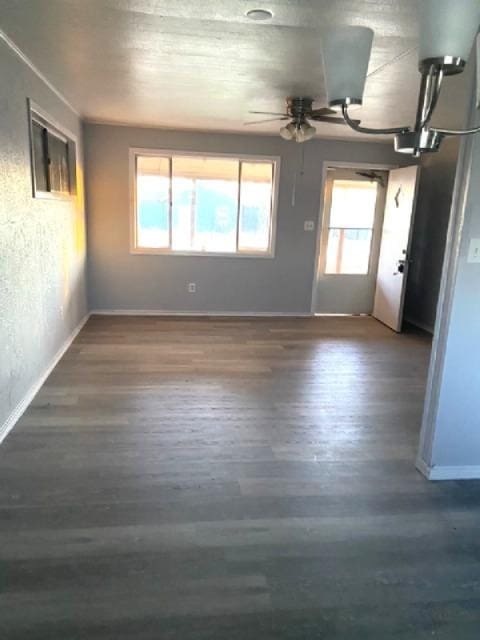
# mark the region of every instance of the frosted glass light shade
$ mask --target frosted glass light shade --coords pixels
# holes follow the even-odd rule
[[[353,104],[362,104],[363,95],[370,57],[374,32],[369,28],[357,26],[338,27],[323,35],[322,41],[323,63],[328,101],[330,106],[336,106],[349,102]]]
[[[295,125],[291,123],[290,123],[286,126],[281,128],[280,131],[280,136],[284,139],[290,141],[294,138],[295,132]]]
[[[314,137],[316,133],[316,128],[312,126],[306,122],[300,125],[297,129],[295,138],[296,142],[304,142]]]
[[[420,0],[419,4],[420,14],[420,36],[419,57],[420,61],[433,58],[442,58],[448,56],[461,59],[467,61],[477,32],[480,24],[480,0]]]
[[[293,140],[300,143],[308,140],[312,138],[316,133],[316,129],[307,122],[303,122],[302,124],[298,125],[294,123],[291,123],[284,127],[280,128],[280,134],[282,138],[289,141]]]

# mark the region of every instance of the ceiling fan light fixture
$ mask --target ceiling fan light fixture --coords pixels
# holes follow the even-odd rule
[[[309,140],[314,137],[316,133],[316,128],[311,125],[307,122],[303,122],[297,129],[297,135],[296,142],[304,142]]]
[[[302,143],[307,141],[314,137],[316,133],[316,129],[306,121],[301,123],[295,122],[290,122],[287,126],[280,128],[280,136],[287,141],[294,141],[298,143]]]
[[[359,26],[347,26],[337,28],[323,35],[322,42],[322,53],[328,103],[331,108],[341,110],[343,105],[354,106],[360,106],[362,102],[374,34],[372,29]]]
[[[283,126],[280,130],[280,134],[283,139],[290,141],[294,139],[295,139],[296,133],[296,127],[295,123],[291,122],[289,124],[284,127]]]
[[[253,9],[246,12],[246,17],[253,21],[257,21],[257,22],[270,20],[273,16],[273,14],[270,10],[266,9]]]
[[[419,68],[422,70],[434,64],[442,68],[444,75],[451,75],[462,71],[470,54],[480,21],[480,2],[476,0],[423,0],[419,3],[420,15],[420,27]]]

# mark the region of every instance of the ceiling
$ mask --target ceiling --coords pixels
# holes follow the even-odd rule
[[[283,111],[285,96],[306,95],[316,98],[318,107],[326,104],[320,47],[320,31],[341,24],[365,25],[374,28],[375,36],[363,110],[359,113],[364,126],[395,126],[411,123],[415,114],[419,75],[417,71],[417,0],[257,0],[211,0],[194,2],[189,0],[0,0],[0,27],[6,34],[86,119],[106,122],[207,130],[276,133],[280,125],[272,123],[246,128],[243,123],[258,117],[248,115],[249,110]],[[455,126],[461,125],[463,110],[454,106],[466,97],[461,76],[447,80],[439,116],[444,124]],[[338,137],[359,136],[346,128],[316,123],[319,135]],[[244,16],[251,8],[269,8],[275,16],[267,23],[255,23]]]

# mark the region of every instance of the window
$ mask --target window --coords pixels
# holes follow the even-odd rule
[[[75,193],[75,142],[49,123],[47,119],[32,108],[30,109],[32,171],[33,193],[34,197],[54,196],[59,197],[69,196]]]
[[[369,270],[371,249],[377,196],[377,183],[349,180],[334,180],[332,190],[327,241],[325,274],[368,274]]]
[[[274,196],[277,167],[277,159],[240,158],[220,155],[172,154],[160,152],[132,151],[134,173],[133,242],[132,251],[140,253],[219,254],[271,256],[273,252]]]

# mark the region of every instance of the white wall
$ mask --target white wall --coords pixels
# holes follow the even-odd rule
[[[296,173],[299,169],[302,147],[282,140],[279,136],[260,136],[170,131],[166,130],[87,124],[85,130],[87,203],[88,207],[89,284],[90,307],[95,310],[162,310],[166,311],[310,313],[315,251],[316,233],[303,232],[304,220],[318,220],[323,161],[399,164],[403,158],[394,153],[392,144],[314,140],[304,145],[304,174],[297,179],[296,204],[292,206],[292,192]],[[129,147],[157,148],[281,156],[280,185],[275,258],[195,257],[129,254]],[[197,294],[187,294],[187,282],[197,282]]]
[[[86,313],[85,225],[83,203],[83,166],[81,160],[77,168],[78,198],[70,201],[40,200],[32,198],[27,109],[27,97],[31,98],[57,121],[79,137],[78,151],[81,159],[81,126],[78,118],[7,45],[0,39],[0,76],[3,82],[0,97],[0,397],[0,437],[11,424],[11,419],[31,390],[49,367],[58,351]]]

